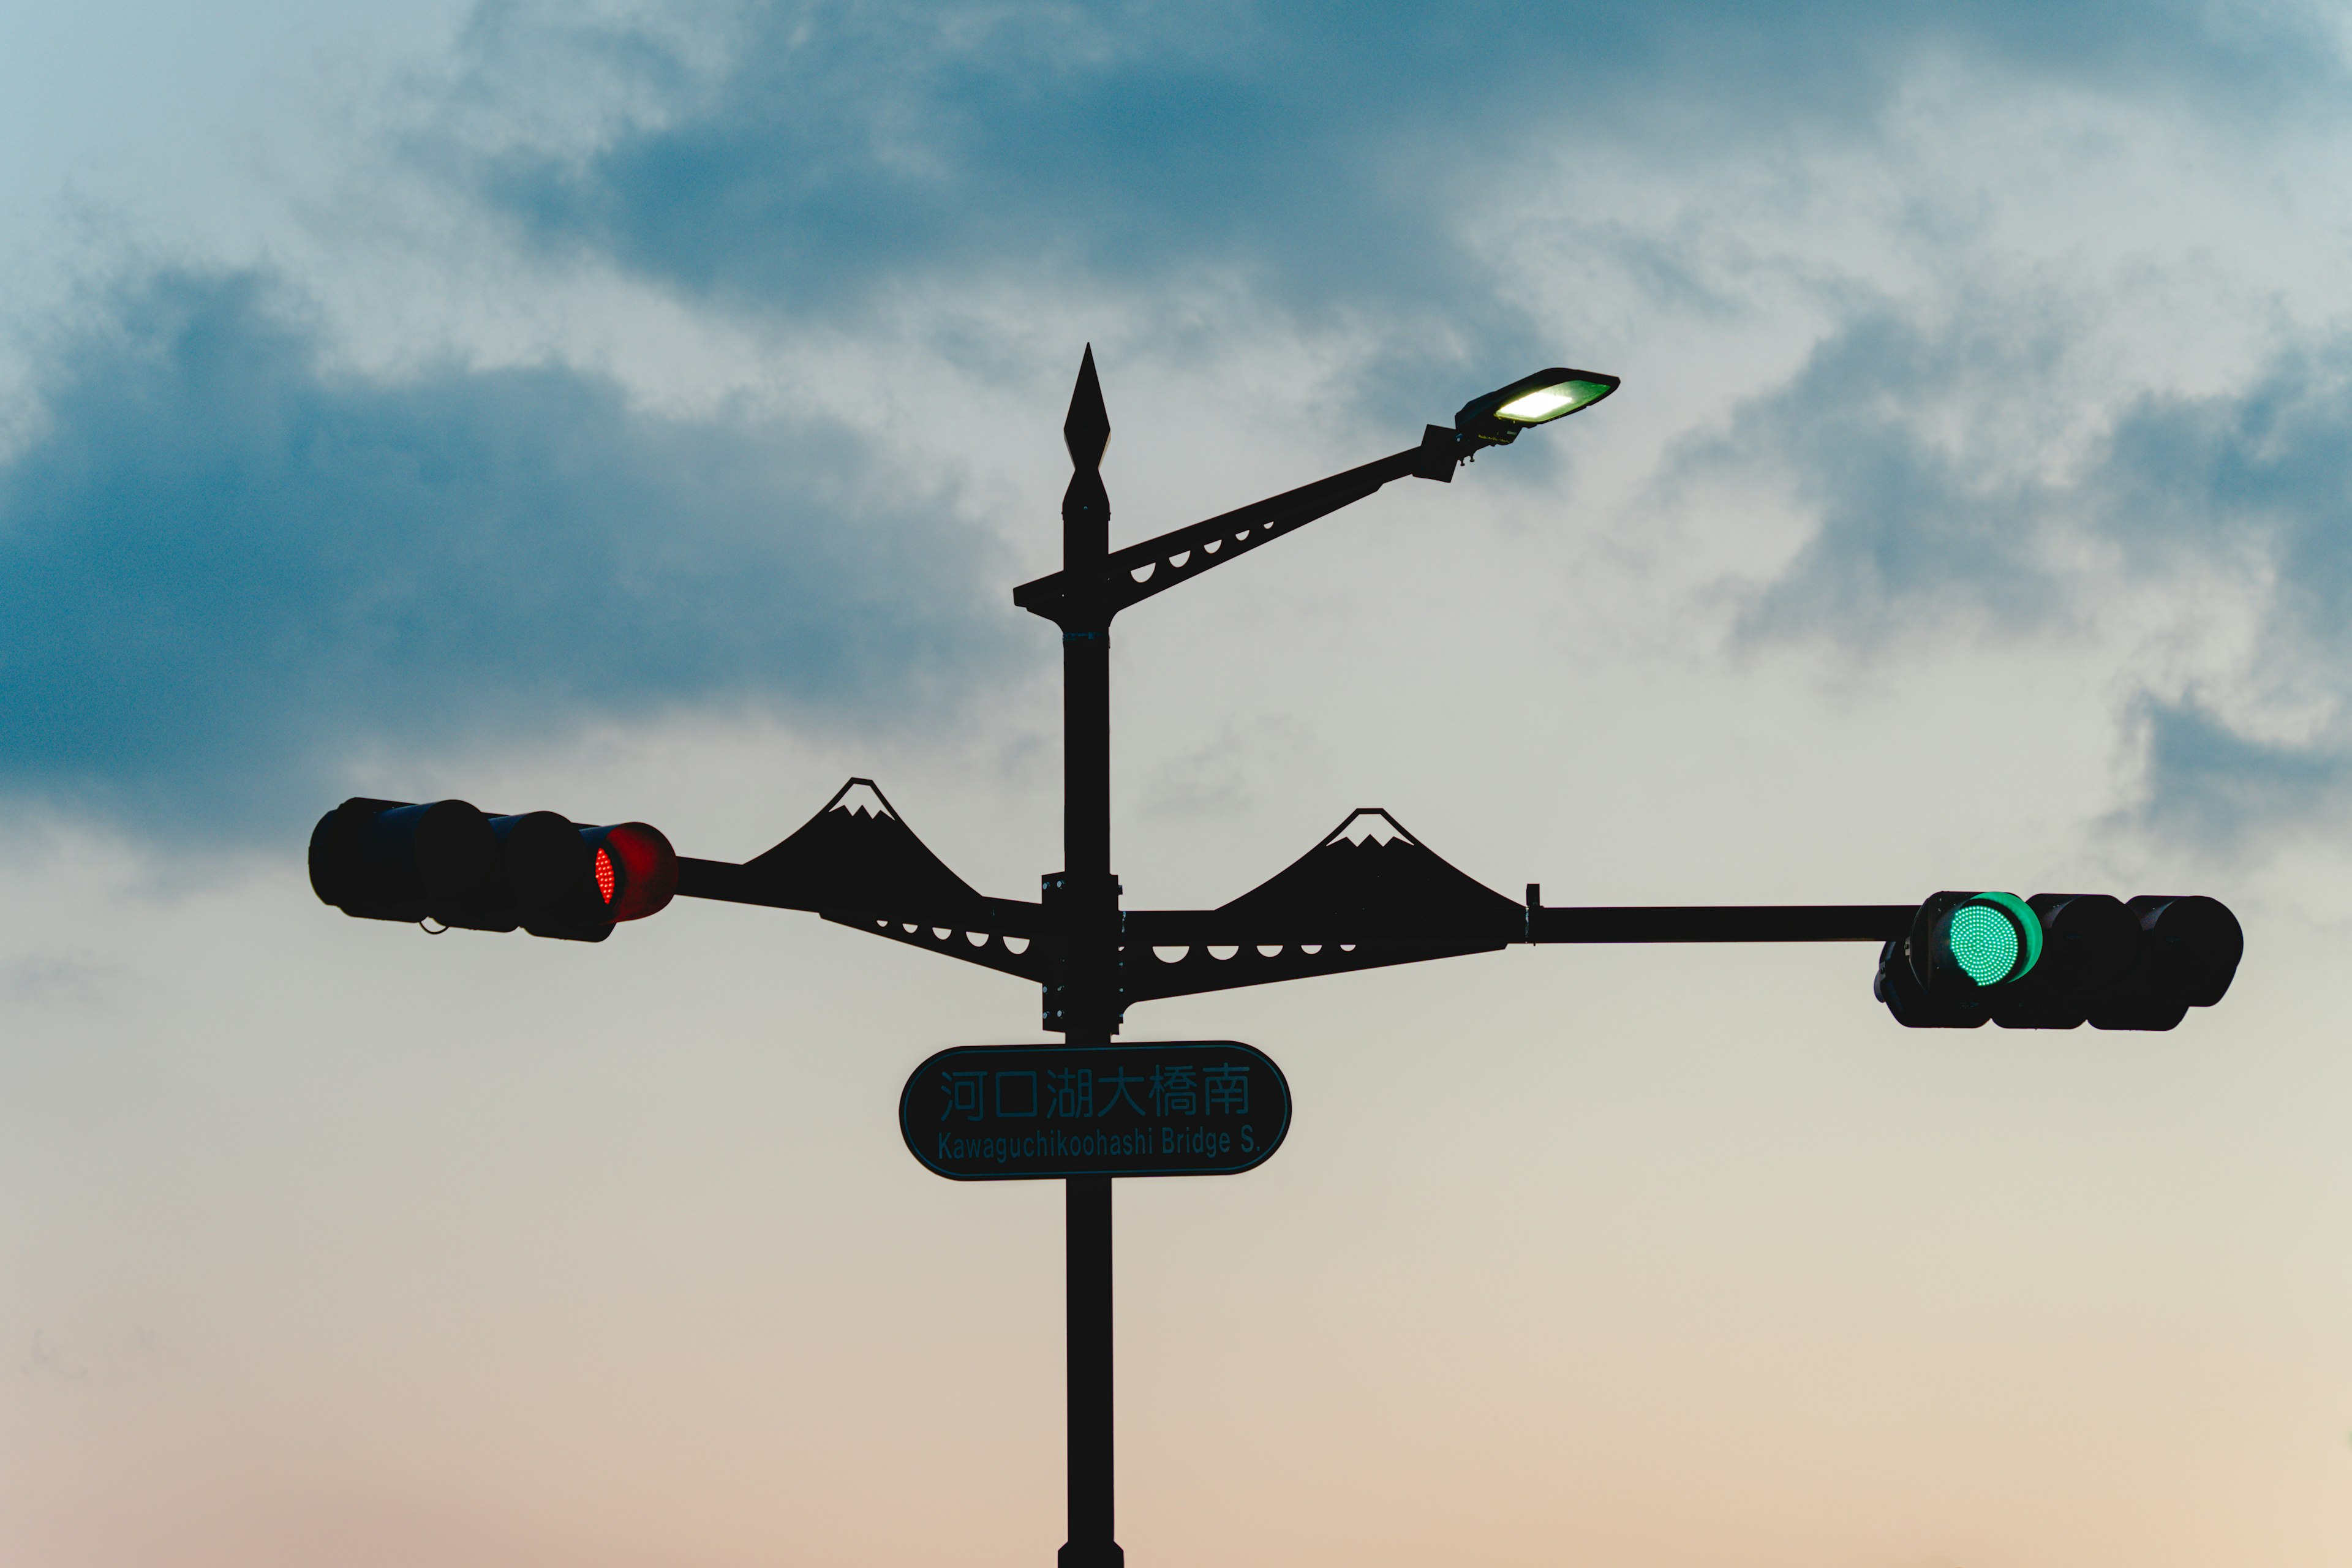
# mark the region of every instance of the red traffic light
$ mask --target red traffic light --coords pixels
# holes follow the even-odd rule
[[[677,858],[665,835],[643,823],[582,826],[551,811],[490,816],[463,800],[418,805],[356,798],[323,816],[311,837],[309,868],[318,897],[355,917],[417,922],[429,919],[455,927],[601,942],[616,922],[656,914],[672,900],[677,885]]]
[[[632,823],[579,829],[582,839],[592,851],[591,879],[606,918],[614,921],[641,919],[659,911],[673,900],[678,885],[678,858],[666,836],[647,824]]]

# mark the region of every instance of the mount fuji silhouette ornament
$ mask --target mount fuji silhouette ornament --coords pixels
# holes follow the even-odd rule
[[[1111,429],[1090,347],[1085,352],[1063,432],[1074,471],[1063,500],[1063,569],[1013,589],[1013,603],[1059,627],[1065,665],[1064,858],[1033,901],[982,895],[932,854],[871,780],[853,779],[795,833],[743,863],[683,857],[645,823],[583,826],[548,811],[499,816],[456,800],[420,805],[358,797],[326,814],[310,838],[310,876],[320,899],[356,917],[597,942],[680,896],[802,911],[1038,984],[1051,1044],[957,1047],[919,1064],[900,1097],[900,1133],[924,1167],[953,1180],[1060,1179],[1065,1186],[1068,1526],[1059,1568],[1115,1568],[1110,1194],[1118,1177],[1236,1174],[1278,1150],[1292,1118],[1288,1085],[1269,1056],[1240,1042],[1118,1040],[1131,1007],[1162,998],[1493,951],[1518,942],[1878,942],[1875,994],[1900,1024],[1915,1026],[2169,1028],[2227,992],[2243,945],[2230,910],[2206,897],[1949,892],[1906,905],[1589,908],[1544,906],[1536,883],[1516,902],[1448,864],[1383,810],[1360,808],[1291,866],[1213,910],[1123,910],[1111,859],[1108,630],[1118,612],[1235,560],[1406,477],[1447,484],[1468,458],[1611,396],[1618,377],[1555,366],[1471,400],[1412,447],[1327,479],[1115,551],[1108,545],[1109,500],[1098,469]]]

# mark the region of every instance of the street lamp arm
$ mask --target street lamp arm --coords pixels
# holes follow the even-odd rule
[[[1448,482],[1465,448],[1453,430],[1431,426],[1419,446],[1109,553],[1090,584],[1065,571],[1022,584],[1013,591],[1016,605],[1061,624],[1074,609],[1108,616],[1368,496],[1397,479],[1417,476]]]
[[[1390,481],[1412,475],[1423,456],[1418,447],[1112,552],[1104,563],[1107,595],[1115,609],[1127,607],[1377,492]]]

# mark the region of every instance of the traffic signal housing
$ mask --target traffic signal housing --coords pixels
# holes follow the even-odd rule
[[[309,858],[311,884],[320,900],[355,917],[506,932],[520,929],[538,937],[594,942],[604,940],[617,922],[653,915],[667,905],[678,887],[677,858],[665,835],[643,822],[584,826],[550,811],[493,816],[458,799],[415,805],[355,796],[321,817],[311,837]]]
[[[2102,1029],[2169,1030],[2180,1023],[2190,1006],[2211,1006],[2225,995],[2243,951],[2243,931],[2226,905],[2201,896],[2142,896],[2125,901],[2100,894],[2038,894],[2028,900],[2000,892],[1941,892],[1921,904],[1907,933],[1884,945],[1874,992],[1900,1023],[1912,1027],[1975,1027],[1988,1021],[2011,1028],[2073,1028],[2085,1022]]]

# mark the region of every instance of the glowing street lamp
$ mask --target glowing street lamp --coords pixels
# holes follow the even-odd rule
[[[1508,444],[1522,429],[1562,417],[1600,402],[1618,388],[1621,378],[1612,374],[1553,366],[1470,401],[1456,415],[1455,426],[1463,437],[1491,445]]]

